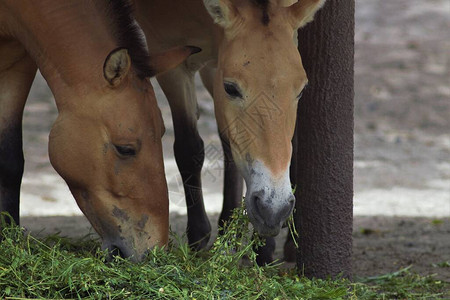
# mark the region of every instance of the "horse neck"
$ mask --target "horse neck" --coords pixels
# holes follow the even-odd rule
[[[99,8],[99,2],[107,6],[107,1],[83,1],[79,0],[67,1],[41,0],[31,2],[12,0],[10,7],[15,13],[16,29],[13,34],[25,47],[35,61],[41,72],[46,79],[53,92],[58,105],[58,99],[67,99],[68,92],[80,95],[87,92],[95,86],[103,86],[104,82],[102,70],[104,61],[110,51],[117,47],[105,12]]]
[[[205,8],[202,0],[189,1],[183,0],[134,0],[136,18],[147,36],[149,51],[155,53],[162,51],[163,49],[182,45],[194,45],[202,48],[201,56],[212,51],[209,49],[214,47],[216,26]]]

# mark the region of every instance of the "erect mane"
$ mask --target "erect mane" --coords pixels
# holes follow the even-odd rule
[[[105,0],[108,2],[107,7],[107,15],[111,20],[111,25],[113,28],[113,33],[117,40],[118,47],[122,47],[128,50],[132,63],[132,65],[135,71],[140,78],[150,77],[154,75],[152,69],[149,64],[149,55],[147,50],[144,36],[133,15],[133,4],[128,0]]]
[[[264,25],[268,25],[270,21],[270,18],[268,14],[268,8],[270,0],[253,0],[254,4],[260,8],[262,9],[262,17],[261,21],[263,24]]]

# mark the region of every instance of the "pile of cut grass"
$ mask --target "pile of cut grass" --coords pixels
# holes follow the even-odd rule
[[[282,270],[276,265],[261,267],[256,266],[256,256],[252,249],[262,244],[261,239],[252,236],[244,211],[240,209],[235,212],[231,221],[227,226],[227,233],[217,239],[210,250],[194,253],[179,237],[175,237],[168,249],[153,249],[144,262],[136,264],[116,256],[110,263],[106,261],[107,253],[99,250],[99,242],[88,239],[73,240],[57,236],[50,236],[41,240],[25,234],[23,229],[12,226],[3,228],[4,239],[0,244],[0,298],[13,299],[44,298],[49,299],[71,298],[110,299],[316,299],[396,299],[400,298],[413,299],[428,299],[445,297],[444,292],[450,287],[448,283],[439,282],[430,277],[423,277],[410,273],[408,269],[354,283],[345,279],[311,280],[297,275],[295,270]],[[243,258],[249,263],[242,264]]]

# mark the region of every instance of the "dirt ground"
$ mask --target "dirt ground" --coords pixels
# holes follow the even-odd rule
[[[450,44],[450,0],[356,0],[355,71],[355,193],[354,248],[353,267],[355,276],[372,276],[394,271],[412,264],[414,269],[421,274],[436,274],[441,279],[450,281],[450,267],[439,267],[450,261]],[[24,184],[24,190],[28,193],[37,192],[53,188],[53,182],[46,180],[51,168],[48,162],[46,146],[47,136],[56,113],[52,100],[43,80],[39,76],[27,107],[24,123],[24,146],[27,163],[28,176]],[[30,213],[22,219],[22,224],[34,232],[39,232],[44,228],[49,232],[61,231],[63,235],[77,236],[84,235],[90,231],[89,223],[82,216],[60,217],[37,217]],[[212,104],[206,92],[199,87],[199,103],[202,115],[199,124],[205,142],[218,141],[214,121]],[[168,106],[163,100],[159,102],[167,127],[164,143],[168,150],[167,154],[166,171],[173,160],[171,149],[173,133]],[[171,213],[172,230],[182,234],[186,223],[185,215]],[[282,258],[281,250],[285,233],[279,236],[277,257]],[[42,196],[43,201],[56,206],[56,199]],[[411,212],[408,208],[420,203],[423,210]],[[216,224],[217,214],[213,214],[211,218],[212,224]]]

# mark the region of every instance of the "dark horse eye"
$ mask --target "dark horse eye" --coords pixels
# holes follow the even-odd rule
[[[230,97],[235,98],[242,98],[242,95],[238,89],[235,83],[225,82],[224,83],[224,87],[225,91]]]
[[[122,156],[127,157],[135,156],[136,154],[136,150],[133,146],[127,145],[114,145],[115,148],[118,154]]]

